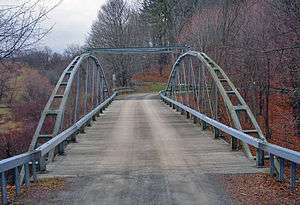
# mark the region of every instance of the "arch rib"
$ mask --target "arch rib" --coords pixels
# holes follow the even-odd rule
[[[93,79],[91,80],[92,86],[92,96],[93,100],[92,105],[92,109],[102,102],[109,97],[109,90],[107,82],[105,78],[104,72],[102,67],[96,57],[88,53],[81,54],[83,55],[75,57],[71,63],[67,67],[63,72],[51,94],[47,103],[42,113],[37,127],[29,147],[29,151],[33,150],[40,144],[44,143],[54,137],[62,131],[63,131],[64,115],[66,110],[67,102],[69,98],[73,82],[74,81],[76,85],[75,104],[73,111],[71,114],[74,118],[71,122],[76,122],[80,117],[79,111],[80,103],[80,83],[80,76],[80,72],[85,61],[91,60],[96,68],[97,75],[96,76],[100,79],[95,80],[93,75]],[[43,134],[41,132],[44,125],[47,116],[55,116],[55,121],[54,126],[51,133]],[[56,99],[60,99],[59,105],[57,109],[50,108]],[[95,86],[99,88],[99,92],[95,94],[97,99],[102,99],[99,101],[97,100],[97,105],[94,102],[95,93],[94,90]],[[49,153],[48,157],[48,161],[53,159],[54,155],[54,150]],[[59,89],[63,89],[63,94],[59,94]],[[95,85],[95,81],[100,84],[98,85]],[[93,66],[93,73],[94,75],[95,70]],[[86,68],[86,72],[88,72],[88,68]],[[75,78],[76,74],[78,76]],[[39,166],[43,166],[42,164]]]
[[[242,131],[246,133],[256,133],[258,138],[264,141],[266,141],[261,129],[258,124],[251,110],[245,101],[229,78],[221,68],[211,59],[204,53],[200,52],[193,51],[189,51],[179,56],[172,68],[166,90],[166,94],[171,97],[176,96],[176,80],[178,73],[180,73],[179,67],[180,63],[184,63],[185,58],[192,57],[198,59],[202,64],[206,65],[205,67],[210,75],[217,88],[217,90],[221,95],[234,127],[235,128]],[[238,115],[239,111],[245,111],[251,123],[254,128],[253,130],[243,130],[241,121]],[[245,143],[241,141],[243,149],[245,153],[249,158],[253,159],[249,146]],[[197,86],[193,88],[194,90],[198,89],[197,93],[204,92],[199,81]],[[235,106],[229,95],[234,96],[238,99],[239,104]],[[237,143],[233,137],[232,139],[232,145],[234,149],[237,149]],[[224,82],[228,83],[230,90],[225,90]],[[198,71],[200,76],[205,77],[200,68]],[[212,99],[205,99],[208,100],[214,100]],[[182,86],[180,85],[180,91]],[[186,84],[183,86],[187,86]],[[203,87],[203,81],[202,84]]]

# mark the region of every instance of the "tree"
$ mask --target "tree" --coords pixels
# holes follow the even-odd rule
[[[152,43],[159,46],[166,45],[172,45],[176,43],[176,38],[184,23],[193,13],[197,7],[200,1],[198,0],[185,0],[181,1],[175,0],[144,0],[142,8],[142,14],[147,23],[150,25],[152,38]]]
[[[203,51],[213,58],[229,75],[239,89],[258,119],[266,135],[271,141],[280,145],[299,150],[299,136],[296,140],[295,136],[299,135],[300,125],[300,98],[299,93],[300,77],[299,60],[300,40],[299,36],[300,30],[300,3],[296,0],[291,0],[287,1],[277,0],[260,1],[256,0],[239,1],[231,0],[221,0],[217,1],[209,1],[201,3],[179,34],[178,41],[183,44],[188,44],[196,50]]]
[[[176,44],[176,39],[186,20],[192,15],[194,11],[197,7],[199,0],[185,0],[181,1],[175,0],[144,0],[142,5],[141,14],[142,17],[149,25],[151,37],[151,43],[156,46],[167,46]],[[160,75],[162,75],[163,67],[168,63],[168,59],[166,55],[161,54],[158,60],[159,68]]]
[[[11,82],[12,80],[17,78],[19,73],[21,69],[21,66],[19,65],[14,64],[10,63],[4,63],[0,64],[0,103],[3,103],[4,100],[9,101],[10,101],[9,98],[13,92],[14,90],[14,86]]]
[[[299,69],[300,62],[299,57],[300,59],[300,1],[296,0],[280,1],[282,0],[276,0],[274,1],[270,1],[268,5],[271,5],[272,13],[272,17],[277,20],[271,23],[274,33],[273,31],[272,39],[276,47],[270,50],[269,53],[278,54],[284,56],[284,62],[282,64],[288,65],[285,74],[284,86],[290,91],[290,95],[292,100],[292,105],[293,111],[296,130],[298,135],[300,135],[300,67]]]
[[[12,80],[8,82],[12,88],[9,93],[11,94],[12,98],[11,103],[6,105],[9,105],[9,110],[10,116],[6,119],[5,123],[10,123],[15,126],[9,126],[5,129],[0,131],[0,159],[13,156],[27,151],[28,147],[44,106],[53,88],[50,83],[48,79],[40,74],[37,70],[22,65],[22,69],[17,73],[11,74],[13,75]],[[17,67],[21,65],[12,64],[11,66]]]
[[[88,41],[88,45],[93,48],[97,47],[116,48],[121,48],[130,46],[129,24],[129,20],[131,15],[131,11],[126,1],[124,0],[108,0],[104,6],[100,9],[96,22],[92,26],[89,36]],[[116,74],[118,85],[123,86],[127,86],[129,82],[130,78],[129,68],[131,60],[129,56],[125,56],[120,54],[120,55],[111,56],[107,57],[104,56],[104,60],[111,69],[113,71],[109,73],[111,77],[113,73]]]
[[[22,50],[30,47],[42,39],[51,29],[43,29],[41,24],[45,19],[47,14],[59,4],[58,2],[50,8],[42,7],[41,0],[27,1],[22,0],[20,1],[15,1],[14,0],[15,4],[10,3],[0,5],[0,60],[13,56],[16,53]]]
[[[80,46],[76,44],[72,44],[70,45],[64,50],[63,55],[66,58],[71,60],[75,57],[83,53],[83,48]]]

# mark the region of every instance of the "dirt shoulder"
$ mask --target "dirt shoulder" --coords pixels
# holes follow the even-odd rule
[[[244,205],[245,204],[258,204],[263,205],[278,204],[282,205],[284,204],[289,205],[300,204],[300,187],[299,182],[295,190],[291,190],[287,181],[281,183],[277,182],[275,178],[272,177],[268,174],[258,173],[260,174],[254,174],[224,175],[218,176],[224,187],[224,189],[227,193],[236,203]]]

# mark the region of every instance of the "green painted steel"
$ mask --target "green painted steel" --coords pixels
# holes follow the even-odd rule
[[[189,49],[189,47],[187,46],[166,46],[164,47],[135,47],[115,48],[89,48],[85,50],[88,52],[96,53],[113,54],[145,54],[158,53],[156,54],[165,53],[180,53],[185,51]]]
[[[191,107],[190,99],[190,95],[195,98],[197,98],[197,106],[199,111],[201,107],[205,107],[215,119],[218,119],[218,93],[220,94],[226,107],[226,109],[231,120],[232,126],[241,131],[248,132],[248,130],[244,130],[242,122],[239,116],[239,111],[244,111],[249,118],[253,127],[252,132],[257,133],[257,137],[265,141],[266,140],[252,112],[249,107],[227,75],[225,73],[217,64],[204,53],[193,51],[189,51],[179,56],[173,66],[165,93],[174,100],[178,94],[182,103],[184,97],[188,95],[188,102],[183,102]],[[241,142],[244,151],[250,159],[254,159],[247,143]],[[232,138],[232,148],[236,150],[238,146],[236,138]],[[239,102],[238,106],[234,105],[231,95],[237,98]],[[198,61],[197,68],[193,68],[193,59]],[[211,84],[208,84],[207,78],[211,78]],[[199,103],[200,96],[202,96],[202,104]],[[189,60],[188,66],[185,64]],[[206,72],[206,76],[203,74]],[[225,83],[227,87],[226,89]]]
[[[108,90],[108,85],[106,80],[104,76],[104,72],[99,62],[96,57],[87,53],[81,55],[74,58],[74,59],[64,71],[61,76],[48,101],[42,113],[41,117],[34,135],[30,145],[29,150],[30,151],[34,150],[36,147],[49,140],[58,134],[63,131],[63,127],[65,111],[72,87],[73,81],[75,82],[76,90],[77,93],[75,95],[76,100],[75,104],[76,112],[73,113],[73,117],[76,117],[71,121],[75,121],[81,116],[78,116],[78,111],[80,104],[79,100],[80,94],[80,75],[82,70],[86,73],[85,76],[84,110],[84,114],[88,113],[88,91],[89,87],[100,87],[100,83],[102,84],[101,89],[101,95],[105,95],[102,97],[102,101],[108,98],[109,95]],[[46,117],[50,115],[55,116],[55,124],[52,133],[46,135],[42,133],[42,128],[46,121]],[[55,149],[49,153],[49,157],[45,156],[46,160],[41,160],[40,168],[45,170],[45,164],[54,159],[55,152],[54,154]],[[95,80],[94,81],[95,75],[89,74],[91,69],[95,71],[96,68],[98,75],[99,79],[97,79],[98,84],[94,86]],[[57,109],[53,111],[52,105],[56,103],[56,100],[59,100],[59,105]],[[100,92],[97,93],[93,92],[92,94],[92,98],[100,98]],[[60,147],[60,151],[59,153],[63,154],[63,147]],[[62,94],[58,93],[63,90]],[[94,108],[95,104],[91,107]]]

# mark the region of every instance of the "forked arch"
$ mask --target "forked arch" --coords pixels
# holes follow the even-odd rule
[[[239,92],[222,69],[211,59],[204,53],[192,51],[189,51],[179,56],[172,68],[171,72],[165,93],[167,97],[171,98],[204,114],[221,122],[244,132],[262,140],[266,140],[260,127],[251,110]],[[244,151],[249,158],[254,158],[249,147],[246,143],[241,142],[241,145]],[[235,138],[228,138],[231,142],[233,149],[238,149],[239,145]]]
[[[75,57],[63,72],[58,81],[41,115],[38,125],[36,129],[29,148],[30,152],[40,145],[48,141],[72,125],[81,118],[107,99],[110,94],[110,89],[106,80],[103,69],[97,58],[89,53],[85,53]],[[53,160],[55,149],[48,154],[47,160]]]

